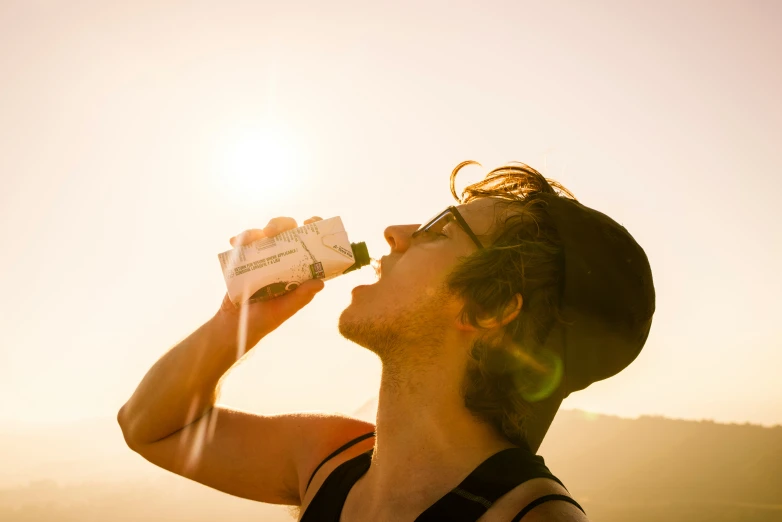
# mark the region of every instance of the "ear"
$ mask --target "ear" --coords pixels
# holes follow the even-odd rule
[[[522,309],[523,301],[521,294],[517,293],[507,302],[499,318],[494,316],[479,319],[478,323],[482,328],[489,329],[498,328],[504,326],[516,318]]]
[[[522,309],[523,301],[521,294],[517,293],[508,301],[499,317],[493,316],[478,318],[478,325],[483,329],[494,329],[504,326],[516,318]],[[460,329],[473,331],[477,329],[469,324],[464,324],[460,322]]]

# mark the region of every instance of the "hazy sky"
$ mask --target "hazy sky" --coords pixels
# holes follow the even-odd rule
[[[375,258],[388,252],[382,233],[389,223],[419,223],[452,202],[447,176],[457,163],[472,158],[485,166],[465,169],[461,185],[508,161],[524,161],[564,184],[584,203],[622,222],[645,249],[652,265],[658,306],[646,348],[627,370],[570,397],[563,406],[626,416],[648,414],[770,424],[782,423],[782,308],[780,179],[782,130],[782,2],[520,2],[314,2],[41,2],[0,0],[0,373],[0,422],[57,421],[114,415],[152,363],[215,312],[226,289],[216,255],[229,248],[228,238],[246,228],[264,226],[273,215],[342,217],[352,241],[366,240]],[[330,281],[309,307],[261,343],[225,384],[223,403],[264,413],[298,410],[353,411],[376,393],[380,365],[372,354],[340,338],[335,325],[354,285],[374,281],[370,268]]]

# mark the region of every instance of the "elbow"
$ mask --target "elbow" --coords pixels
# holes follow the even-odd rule
[[[117,416],[117,421],[124,435],[125,435],[127,427],[127,422],[126,418],[125,411],[127,404],[124,404],[119,410]]]
[[[138,444],[136,444],[132,436],[131,437],[130,423],[127,417],[126,408],[128,404],[124,404],[119,410],[117,416],[117,421],[119,425],[122,432],[123,437],[127,446],[132,450],[137,451]]]

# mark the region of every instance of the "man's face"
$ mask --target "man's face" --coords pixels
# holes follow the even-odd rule
[[[427,233],[413,238],[412,234],[419,228],[419,224],[390,226],[385,231],[385,237],[391,249],[390,253],[381,259],[381,277],[375,284],[355,287],[352,292],[352,302],[340,316],[339,329],[343,336],[377,353],[383,359],[394,354],[402,346],[414,344],[422,355],[427,347],[441,345],[449,332],[457,329],[457,317],[463,305],[462,300],[446,290],[445,285],[447,276],[459,263],[461,258],[468,256],[477,250],[477,246],[454,219],[436,233]],[[495,199],[481,198],[457,207],[459,212],[484,246],[488,245],[495,218],[495,206],[500,204]]]

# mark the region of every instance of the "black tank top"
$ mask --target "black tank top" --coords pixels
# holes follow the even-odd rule
[[[482,463],[461,483],[432,505],[417,518],[415,522],[440,522],[446,520],[456,522],[474,522],[488,510],[495,501],[520,484],[534,478],[548,478],[564,486],[547,468],[542,457],[533,454],[529,448],[516,447],[503,450],[491,456]],[[373,449],[339,465],[326,479],[304,512],[300,522],[338,522],[348,493],[357,480],[366,473],[370,466]],[[584,511],[572,498],[560,495],[548,495],[535,500],[513,519],[518,520],[532,508],[547,500],[564,500],[572,503]],[[315,470],[309,480],[308,487],[316,473],[324,463],[349,447],[374,435],[374,433],[368,433],[349,442],[328,456]]]

